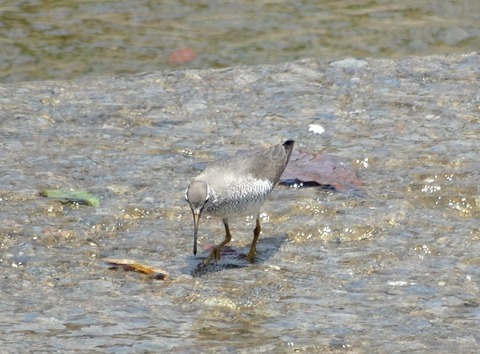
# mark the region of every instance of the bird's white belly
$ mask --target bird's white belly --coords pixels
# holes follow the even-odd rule
[[[230,188],[227,193],[222,193],[223,198],[218,198],[213,191],[213,198],[207,206],[204,212],[212,216],[223,218],[235,217],[252,215],[258,213],[261,206],[263,205],[273,188],[273,184],[269,181],[254,179],[251,181],[246,181],[243,183],[237,183]]]
[[[263,200],[250,201],[243,203],[236,199],[235,204],[231,203],[226,203],[214,205],[209,206],[205,211],[206,214],[209,215],[222,218],[237,217],[244,216],[253,215],[258,213],[260,208],[264,203],[266,198],[262,199]]]

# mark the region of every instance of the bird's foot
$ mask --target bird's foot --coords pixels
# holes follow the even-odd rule
[[[252,248],[250,248],[250,249],[247,255],[246,254],[246,259],[249,263],[253,263],[256,252],[256,248],[254,247]]]
[[[212,260],[214,257],[216,262],[220,261],[221,255],[220,253],[221,249],[219,246],[215,246],[212,250],[208,257],[201,263],[201,266],[204,267],[208,265]]]

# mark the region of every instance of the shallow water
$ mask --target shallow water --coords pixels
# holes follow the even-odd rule
[[[1,279],[0,322],[3,348],[13,351],[75,351],[121,353],[171,351],[180,352],[307,352],[348,351],[361,353],[407,351],[473,352],[480,342],[479,278],[480,233],[478,223],[480,206],[478,146],[480,98],[461,89],[478,79],[476,57],[454,63],[438,77],[437,61],[426,61],[423,67],[408,60],[395,63],[372,61],[364,68],[362,63],[317,66],[312,62],[282,67],[272,73],[268,67],[226,70],[222,73],[202,72],[169,73],[144,76],[140,84],[129,78],[115,80],[119,92],[103,91],[100,82],[45,82],[41,90],[27,84],[6,87],[12,94],[2,96],[2,149],[0,177]],[[207,253],[203,248],[222,239],[223,229],[219,220],[202,220],[199,239],[200,255],[192,256],[192,215],[182,196],[189,181],[211,161],[251,146],[268,146],[284,138],[294,138],[300,150],[332,153],[357,170],[365,184],[364,193],[356,194],[278,186],[262,215],[263,231],[258,246],[259,255],[254,265],[196,273],[196,266]],[[169,283],[149,280],[139,274],[113,271],[100,261],[101,257],[130,258],[168,271],[172,279]],[[85,189],[101,198],[101,207],[74,206],[39,197],[38,192],[44,187]],[[253,218],[232,221],[233,249],[245,253],[251,241]],[[321,124],[327,132],[320,135],[307,131],[309,123]]]
[[[415,0],[393,1],[387,0],[367,1],[355,0],[327,1],[305,0],[292,2],[259,0],[239,2],[223,1],[162,1],[142,0],[90,1],[4,0],[0,9],[0,82],[16,82],[26,80],[69,79],[86,76],[112,75],[178,68],[209,68],[278,63],[306,58],[335,58],[354,57],[395,58],[407,56],[475,52],[480,46],[480,3],[476,0],[441,0],[419,1]],[[196,52],[196,59],[182,64],[169,63],[169,55],[176,50],[188,47]]]

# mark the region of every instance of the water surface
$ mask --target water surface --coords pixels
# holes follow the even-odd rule
[[[1,289],[0,316],[3,349],[10,351],[170,352],[360,352],[474,352],[479,345],[479,177],[478,140],[479,133],[478,56],[396,61],[344,61],[329,65],[310,61],[273,67],[160,73],[113,79],[18,84],[1,87],[0,256]],[[363,193],[353,194],[311,189],[295,189],[279,186],[262,214],[263,231],[258,246],[259,255],[254,265],[201,273],[195,271],[209,244],[220,242],[224,232],[219,220],[203,220],[199,237],[200,255],[192,256],[192,215],[182,196],[189,181],[210,162],[243,149],[274,144],[286,138],[296,139],[296,148],[312,152],[329,152],[357,171],[365,184]],[[101,257],[130,258],[169,271],[172,282],[151,281],[139,274],[111,271],[100,261]],[[38,196],[42,188],[72,188],[90,191],[101,199],[100,208],[70,205]],[[251,241],[254,218],[232,220],[233,250],[246,252]],[[308,131],[311,123],[323,125],[326,133],[319,135]]]
[[[480,48],[480,4],[477,0],[391,1],[387,0],[375,1],[344,0],[340,1],[245,1],[241,2],[219,1],[150,1],[127,0],[105,1],[34,1],[4,0],[0,9],[0,82],[16,82],[24,80],[65,79],[87,76],[110,75],[179,68],[214,68],[247,65],[277,63],[306,58],[382,57],[391,58],[419,55],[474,52]],[[197,54],[195,60],[182,64],[172,64],[169,60],[170,53],[183,48],[192,48]]]

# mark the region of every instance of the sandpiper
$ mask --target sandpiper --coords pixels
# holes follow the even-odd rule
[[[259,210],[278,182],[288,162],[294,146],[294,140],[287,140],[286,142],[264,149],[254,150],[248,153],[237,155],[210,165],[186,188],[185,198],[189,204],[193,214],[194,224],[194,238],[193,255],[197,254],[197,236],[200,217],[204,213],[212,216],[221,218],[224,224],[226,233],[224,241],[214,247],[211,253],[203,262],[204,266],[208,265],[214,257],[216,261],[220,260],[220,252],[223,246],[231,241],[231,235],[228,224],[229,218],[243,216],[256,215],[256,226],[254,230],[254,237],[246,258],[252,264],[256,251],[256,244],[261,230],[259,218]]]

